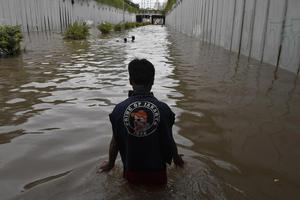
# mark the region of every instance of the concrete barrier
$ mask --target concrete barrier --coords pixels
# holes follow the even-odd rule
[[[80,0],[0,0],[0,24],[17,25],[22,25],[23,32],[40,31],[63,31],[68,25],[76,20],[86,21],[91,22],[96,25],[97,24],[105,21],[113,23],[120,23],[123,19],[123,10],[118,9],[105,5],[100,4],[92,0],[88,0],[84,1]],[[135,14],[125,12],[125,21],[135,21]]]
[[[243,55],[256,60],[274,65],[299,74],[300,64],[300,0],[178,0],[176,4],[166,17],[166,25],[178,31],[195,37],[206,42],[223,47],[238,54],[238,56]]]

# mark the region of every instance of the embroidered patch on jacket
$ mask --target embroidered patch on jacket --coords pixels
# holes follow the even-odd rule
[[[158,109],[156,105],[150,102],[144,101],[138,101],[129,105],[126,109],[124,114],[123,119],[124,124],[128,131],[128,133],[134,136],[138,137],[142,137],[147,136],[151,134],[156,131],[157,128],[160,120],[160,114]]]

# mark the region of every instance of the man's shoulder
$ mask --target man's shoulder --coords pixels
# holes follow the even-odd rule
[[[162,101],[158,100],[159,106],[164,110],[169,111],[173,112],[172,111],[169,105],[166,103]]]
[[[130,98],[128,98],[126,99],[115,105],[115,106],[113,110],[113,112],[115,112],[125,109],[126,107],[130,102]]]

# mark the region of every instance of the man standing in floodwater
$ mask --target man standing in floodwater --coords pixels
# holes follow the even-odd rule
[[[156,99],[151,91],[152,86],[154,82],[155,69],[152,63],[145,59],[135,59],[130,62],[128,67],[130,84],[132,85],[134,91],[129,91],[129,97],[124,101],[116,105],[112,113],[109,115],[113,131],[109,152],[109,161],[100,167],[100,171],[108,172],[114,167],[116,158],[119,151],[120,153],[124,170],[123,174],[125,179],[134,184],[162,185],[167,183],[166,163],[171,164],[172,159],[176,166],[183,167],[184,162],[178,152],[177,147],[172,134],[172,128],[175,119],[175,115],[171,110],[168,105]]]

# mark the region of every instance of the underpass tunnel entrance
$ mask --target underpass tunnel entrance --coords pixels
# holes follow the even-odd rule
[[[158,25],[165,25],[165,16],[161,15],[136,15],[136,22],[150,22],[151,24]]]
[[[165,16],[159,15],[152,15],[152,18],[151,23],[155,25],[165,25]]]

